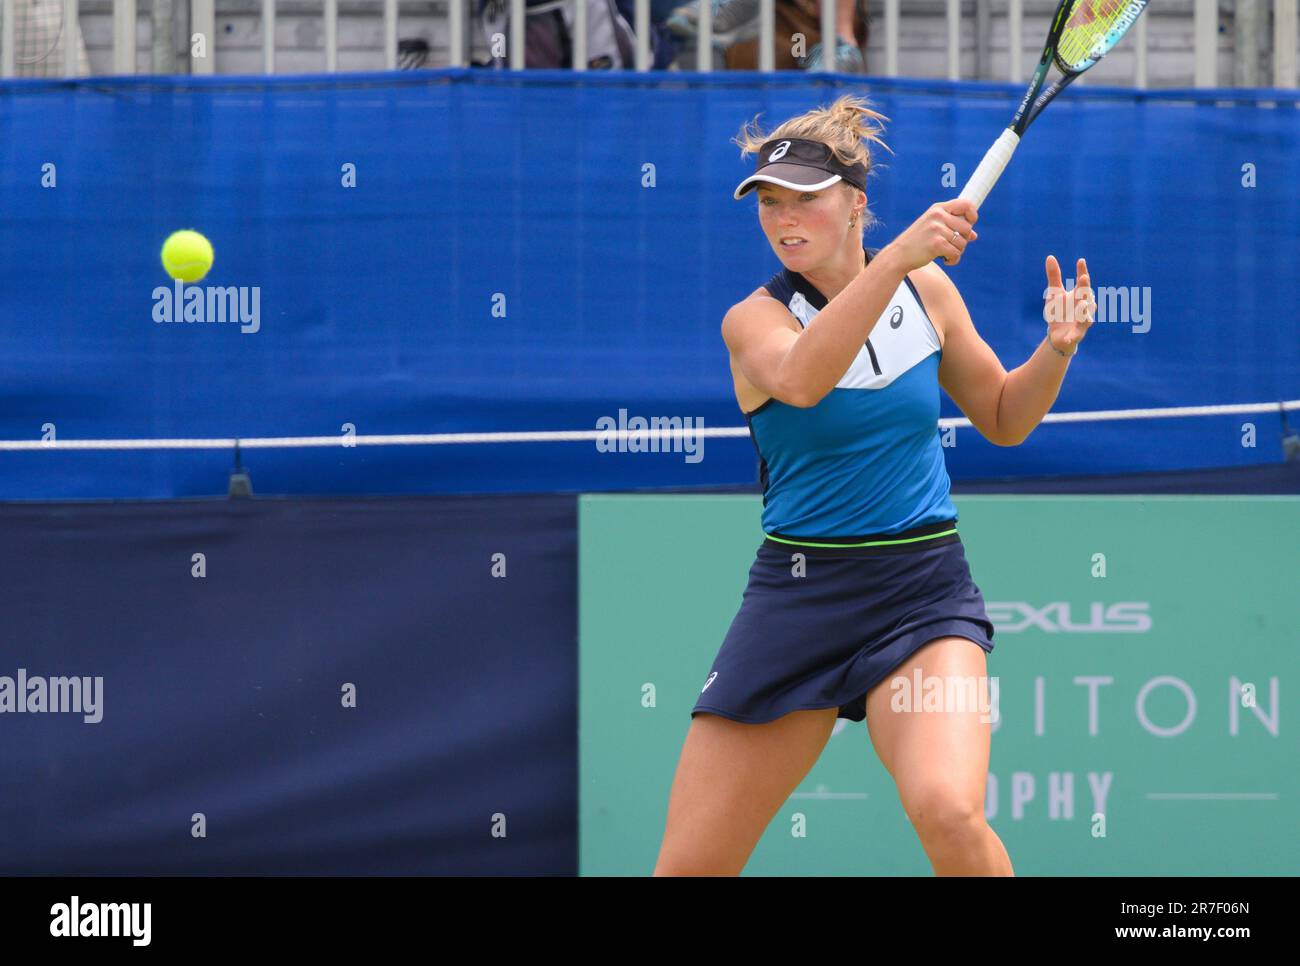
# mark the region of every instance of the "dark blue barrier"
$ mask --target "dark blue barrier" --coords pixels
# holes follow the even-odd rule
[[[577,869],[576,510],[573,498],[506,496],[330,500],[191,501],[160,503],[0,505],[0,581],[6,599],[0,654],[0,873],[573,874]],[[25,708],[36,708],[38,680],[69,676],[102,677],[102,699],[75,712],[15,711],[20,669],[28,679]],[[205,817],[206,837],[192,836],[196,813]],[[356,686],[356,707],[342,705],[346,685]],[[194,554],[203,554],[206,577],[193,576]],[[493,560],[504,560],[505,576],[492,576]]]
[[[732,202],[730,190],[749,168],[728,139],[759,110],[770,125],[849,90],[868,93],[892,120],[880,174],[868,187],[882,245],[932,202],[957,193],[940,182],[949,163],[960,185],[1009,116],[1020,88],[800,75],[590,74],[450,70],[429,72],[265,78],[137,78],[4,82],[0,97],[0,439],[77,438],[261,437],[378,434],[587,429],[625,408],[631,415],[702,418],[706,427],[741,426],[718,328],[725,309],[779,267],[757,226],[754,201]],[[1009,369],[1021,364],[1042,337],[1043,258],[1088,256],[1094,283],[1149,292],[1150,328],[1099,322],[1072,367],[1055,409],[1067,411],[1262,402],[1300,397],[1300,344],[1293,321],[1300,266],[1291,255],[1300,207],[1300,131],[1292,92],[1140,92],[1087,88],[1066,93],[1036,125],[982,211],[979,243],[952,273],[983,335]],[[749,440],[709,440],[707,459],[691,464],[679,454],[600,454],[588,443],[262,452],[248,457],[262,493],[373,493],[538,491],[742,483],[755,479]],[[947,459],[954,479],[1049,474],[1147,472],[1274,463],[1273,416],[1262,416],[1259,448],[1243,448],[1239,417],[1043,427],[1021,448],[995,448],[965,429]],[[222,492],[229,453],[155,452],[0,454],[0,498],[167,497]],[[228,323],[154,322],[160,241],[179,227],[198,227],[214,241],[217,264],[203,284],[258,290],[258,332]]]

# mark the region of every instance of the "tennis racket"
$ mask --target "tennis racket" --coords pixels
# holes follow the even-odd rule
[[[1011,123],[988,151],[960,194],[961,198],[971,201],[978,209],[999,178],[1027,129],[1049,103],[1077,77],[1095,64],[1117,44],[1146,8],[1148,0],[1062,0],[1055,13],[1037,69]],[[1053,62],[1063,75],[1043,91],[1043,85]]]

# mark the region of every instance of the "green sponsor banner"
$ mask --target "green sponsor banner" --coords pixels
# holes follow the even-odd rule
[[[1300,874],[1300,751],[1297,741],[1295,679],[1300,632],[1300,497],[969,496],[955,499],[967,559],[997,629],[987,667],[999,694],[985,811],[1020,875]],[[580,498],[580,869],[583,874],[643,875],[652,872],[664,829],[669,793],[690,713],[740,601],[761,535],[758,496],[586,495]],[[931,874],[929,864],[864,725],[841,719],[816,766],[773,819],[745,869],[746,874]]]

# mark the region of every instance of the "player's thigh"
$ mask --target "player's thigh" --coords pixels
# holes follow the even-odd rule
[[[773,816],[811,769],[827,743],[836,721],[836,708],[791,712],[772,722],[748,725],[702,711],[691,720],[669,798],[667,823],[655,874],[738,874]]]
[[[973,641],[959,637],[943,637],[927,643],[871,691],[867,698],[867,723],[871,741],[882,763],[894,778],[904,807],[914,822],[918,813],[939,811],[981,814],[986,784],[991,731],[990,694],[987,678],[986,652]],[[941,707],[928,710],[924,702],[924,689],[943,686]],[[906,692],[909,708],[921,707],[920,711],[894,708],[893,698]],[[920,669],[922,694],[915,694],[916,670]],[[896,680],[906,687],[890,687]]]

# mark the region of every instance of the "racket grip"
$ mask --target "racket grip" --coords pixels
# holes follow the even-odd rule
[[[972,202],[978,210],[1001,175],[1018,145],[1020,137],[1008,127],[1001,135],[988,151],[963,189],[959,197]]]

